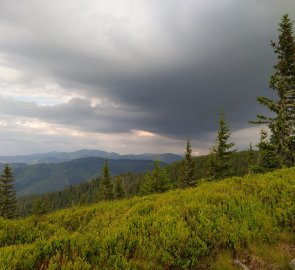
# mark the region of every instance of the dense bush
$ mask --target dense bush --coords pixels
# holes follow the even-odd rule
[[[33,216],[16,221],[0,219],[0,269],[154,269],[186,269],[197,265],[203,257],[212,256],[222,249],[237,251],[256,241],[268,243],[276,242],[282,233],[289,234],[295,230],[295,168],[278,170],[265,175],[248,175],[244,177],[235,177],[214,183],[204,183],[195,188],[171,191],[167,193],[142,197],[135,197],[128,200],[104,202],[88,207],[76,207],[41,216]]]

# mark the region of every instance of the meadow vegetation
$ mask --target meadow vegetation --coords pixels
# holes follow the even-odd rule
[[[187,269],[235,269],[230,263],[231,259],[243,255],[246,249],[268,259],[280,269],[288,269],[285,263],[295,255],[291,252],[275,257],[272,252],[280,245],[284,244],[290,246],[295,245],[295,167],[278,170],[270,173],[228,178],[220,181],[199,183],[198,187],[182,190],[178,189],[161,194],[156,194],[124,200],[100,202],[91,206],[74,207],[45,215],[35,215],[19,220],[0,219],[0,269],[18,270],[33,269]]]

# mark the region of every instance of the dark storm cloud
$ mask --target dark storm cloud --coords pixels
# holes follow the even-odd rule
[[[256,95],[267,95],[267,82],[275,60],[269,42],[277,36],[277,25],[282,14],[289,12],[293,19],[295,15],[294,0],[282,1],[251,0],[243,1],[223,0],[213,4],[202,1],[151,1],[125,2],[131,8],[112,16],[99,11],[102,3],[107,6],[106,1],[87,1],[75,15],[70,7],[67,15],[66,5],[56,1],[44,2],[45,7],[32,0],[22,4],[5,0],[0,5],[0,50],[10,66],[20,69],[32,80],[36,77],[47,77],[61,85],[67,91],[80,93],[90,100],[94,98],[106,98],[109,102],[107,107],[91,106],[90,102],[84,99],[76,99],[62,105],[42,107],[23,103],[20,108],[12,107],[7,100],[2,99],[1,111],[10,114],[25,116],[76,127],[85,130],[104,132],[127,132],[131,130],[145,130],[169,137],[180,138],[193,137],[205,141],[211,132],[216,130],[219,109],[223,107],[233,130],[241,129],[249,126],[247,122],[262,110],[255,102]],[[86,13],[85,7],[92,7],[97,13]],[[79,1],[73,1],[73,6],[79,6]],[[112,107],[111,102],[117,103],[119,107]],[[87,18],[83,18],[83,10]]]
[[[60,124],[82,130],[87,131],[94,132],[113,133],[128,132],[134,121],[137,121],[132,111],[127,108],[122,109],[114,107],[113,105],[108,103],[102,104],[91,104],[88,100],[77,98],[71,100],[67,103],[53,106],[38,106],[36,103],[11,100],[0,97],[1,112],[4,114],[14,116],[21,116],[27,118],[39,119],[40,121],[44,121],[55,124]],[[137,114],[139,118],[143,116]]]

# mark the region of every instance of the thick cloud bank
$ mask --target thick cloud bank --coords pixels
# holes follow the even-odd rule
[[[271,95],[267,84],[275,59],[269,43],[277,38],[277,26],[282,14],[288,13],[295,18],[295,1],[255,0],[244,1],[224,0],[216,2],[188,0],[141,0],[137,1],[93,0],[40,1],[34,0],[21,1],[1,0],[0,5],[0,125],[2,154],[25,153],[52,150],[71,150],[87,147],[124,153],[135,152],[182,152],[187,137],[191,138],[196,152],[205,153],[214,140],[217,127],[219,108],[224,108],[238,147],[242,148],[258,138],[258,129],[247,123],[263,110],[255,101],[257,95]]]

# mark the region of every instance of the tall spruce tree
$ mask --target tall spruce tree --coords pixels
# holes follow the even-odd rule
[[[228,141],[230,137],[230,133],[229,128],[225,120],[224,112],[221,108],[220,113],[219,127],[216,141],[216,145],[211,148],[210,151],[211,158],[210,161],[210,175],[212,179],[221,179],[231,175],[232,171],[232,154],[236,150],[231,150],[234,145],[234,143]]]
[[[189,187],[194,185],[195,169],[195,163],[192,154],[192,148],[189,139],[187,141],[185,154],[183,162],[183,171],[180,184],[182,188],[184,188]]]
[[[15,191],[13,174],[10,167],[7,165],[4,166],[0,181],[0,216],[10,219],[16,217],[16,191]]]
[[[114,198],[113,184],[111,178],[109,166],[107,161],[105,161],[102,171],[101,176],[101,181],[98,193],[98,200],[110,200]]]
[[[269,109],[273,113],[274,117],[269,117],[262,115],[257,115],[258,121],[251,121],[251,123],[260,124],[267,124],[271,132],[270,143],[275,149],[274,150],[280,159],[282,164],[286,166],[291,166],[295,164],[295,38],[292,31],[293,23],[287,14],[283,16],[279,25],[279,37],[278,42],[271,42],[271,46],[274,48],[274,52],[277,56],[277,62],[274,66],[274,72],[271,76],[269,83],[269,88],[275,91],[277,95],[277,99],[271,99],[266,97],[258,96],[257,101]]]

